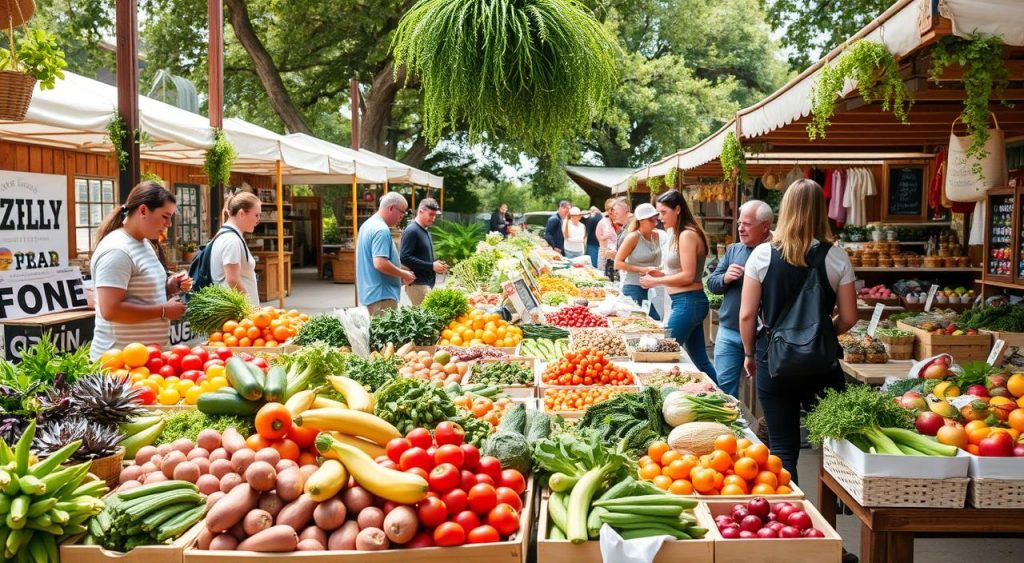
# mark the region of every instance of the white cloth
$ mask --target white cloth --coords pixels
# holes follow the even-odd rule
[[[665,540],[673,540],[672,536],[662,535],[626,540],[607,524],[603,524],[600,530],[599,543],[602,561],[606,563],[652,563]]]
[[[983,202],[978,202],[975,206],[971,222],[971,227],[968,239],[968,245],[984,245],[984,229],[986,221],[986,204]]]
[[[847,211],[847,224],[854,225],[865,225],[867,221],[865,197],[877,195],[877,190],[872,172],[864,168],[852,168],[847,171],[847,182],[843,196],[843,204]]]
[[[135,239],[122,228],[112,232],[101,240],[91,259],[91,269],[96,289],[106,287],[126,290],[124,302],[139,305],[160,305],[167,302],[166,288],[167,274],[150,241]],[[157,318],[134,324],[117,323],[104,318],[101,310],[97,307],[94,334],[89,357],[95,361],[106,351],[135,342],[165,345],[169,343],[169,321]]]
[[[854,283],[856,276],[848,256],[844,250],[837,246],[832,246],[825,258],[825,266],[828,279],[833,290],[837,290],[839,286]],[[753,250],[745,265],[745,275],[751,275],[760,282],[764,282],[771,260],[771,252],[770,243],[762,243]],[[812,244],[812,248],[819,242],[815,240]]]
[[[224,233],[217,237],[211,249],[211,259],[210,263],[211,277],[214,283],[227,286],[224,266],[232,264],[240,265],[240,278],[246,294],[254,305],[259,306],[260,302],[258,291],[257,279],[255,271],[256,259],[251,253],[246,251],[246,245],[240,237],[232,233]],[[238,230],[228,225],[224,226],[240,234]]]
[[[567,224],[568,236],[565,237],[565,249],[569,251],[580,252],[585,252],[586,236],[586,225],[581,221],[575,224],[572,220],[567,220]]]

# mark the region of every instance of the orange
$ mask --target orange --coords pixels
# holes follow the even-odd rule
[[[691,476],[692,485],[697,492],[706,494],[714,489],[714,476],[715,472],[713,470],[702,469]]]
[[[252,343],[250,339],[247,337],[241,337],[238,342],[238,346],[243,347],[251,347]]]
[[[779,485],[775,490],[775,494],[790,494],[794,491],[788,486],[784,485]]]
[[[755,495],[765,495],[776,494],[775,488],[768,484],[761,483],[757,484],[751,489],[750,494]]]
[[[790,484],[791,480],[791,473],[783,467],[778,474],[778,482],[780,486],[785,486]]]
[[[967,432],[968,442],[970,444],[978,445],[981,441],[989,436],[993,429],[986,427],[981,427]]]
[[[252,341],[252,346],[257,347],[264,347],[266,341],[262,338],[257,338]]]
[[[748,489],[747,482],[742,478],[737,475],[729,475],[724,478],[723,483],[723,487],[731,485],[739,487],[743,490],[742,494],[746,494]]]
[[[750,446],[753,443],[747,438],[741,438],[737,440],[737,449],[744,449]]]
[[[768,460],[766,466],[767,470],[773,472],[771,473],[779,474],[783,466],[781,458],[773,454],[768,456]]]
[[[746,456],[755,460],[760,468],[766,466],[770,453],[768,447],[763,444],[753,444],[746,448]]]
[[[126,345],[122,352],[123,361],[128,368],[135,368],[143,366],[149,361],[149,351],[147,347],[140,343],[133,343]]]
[[[232,331],[233,336],[239,339],[246,337],[248,333],[248,328],[241,326],[239,326]]]
[[[284,341],[291,337],[291,332],[289,328],[282,326],[282,327],[275,328],[273,332],[275,340],[280,341]]]
[[[732,466],[732,460],[729,453],[723,450],[716,450],[711,453],[709,466],[719,472],[724,472]]]
[[[719,489],[723,485],[725,476],[721,473],[713,470],[714,471],[713,476],[714,488]]]
[[[147,377],[151,375],[149,369],[144,366],[140,366],[132,369],[129,373],[133,378],[137,376],[141,379]]]
[[[1024,408],[1018,408],[1010,412],[1007,421],[1011,428],[1020,432],[1024,432]]]
[[[284,321],[275,317],[270,323],[269,326],[272,330],[276,328],[284,325]]]
[[[969,444],[965,448],[967,452],[975,456],[980,455],[980,449],[978,445],[974,444]]]
[[[663,465],[670,465],[673,461],[677,460],[682,459],[682,454],[674,450],[670,450],[665,452],[664,452],[660,459],[660,463]]]
[[[121,350],[115,348],[107,351],[102,354],[99,360],[102,368],[110,370],[115,370],[124,368],[125,364],[122,352]]]
[[[1016,373],[1009,378],[1007,384],[1007,388],[1011,395],[1015,397],[1024,397],[1024,373]]]
[[[690,465],[695,466],[699,463],[699,459],[696,455],[691,453],[688,453],[683,455],[682,459]]]
[[[224,323],[222,327],[224,333],[232,333],[239,326],[237,322],[228,320]]]
[[[209,335],[209,342],[213,343],[214,342],[221,342],[223,339],[223,335],[222,333],[218,331],[219,332],[214,332]]]
[[[246,318],[239,322],[239,326],[247,329],[254,326],[254,324],[252,320],[248,318]]]
[[[739,486],[735,484],[724,484],[721,490],[721,495],[743,495],[747,494],[746,488]]]
[[[715,449],[722,451],[730,455],[730,456],[736,453],[737,449],[737,441],[734,435],[728,434],[724,434],[717,437],[714,442]]]
[[[272,319],[267,313],[262,311],[253,314],[251,318],[253,323],[256,327],[263,328],[269,326]]]
[[[648,455],[645,455],[639,459],[637,463],[638,467],[642,467],[650,463],[653,463],[653,459]]]
[[[660,475],[661,475],[661,467],[654,463],[650,463],[641,467],[639,471],[639,475],[642,479],[647,480],[651,480]]]
[[[224,344],[229,347],[233,347],[238,346],[238,342],[239,342],[238,338],[233,335],[224,337]]]
[[[673,481],[671,478],[665,475],[658,475],[653,478],[653,484],[660,489],[665,490],[669,489]]]
[[[1017,406],[1023,408],[1024,408],[1024,396],[1021,396],[1017,401]]]
[[[936,439],[939,443],[956,446],[960,448],[966,448],[969,442],[969,438],[966,432],[963,428],[959,428],[952,426],[942,426],[938,431],[936,435]]]
[[[276,340],[270,339],[269,338],[266,342],[266,347],[275,347],[279,346],[279,344]]]
[[[673,481],[669,488],[669,491],[674,494],[685,495],[693,494],[694,490],[693,486],[688,479],[678,479]]]
[[[247,329],[246,335],[250,340],[254,340],[261,337],[262,333],[260,329],[254,326]]]
[[[773,490],[778,484],[778,479],[775,473],[765,470],[767,471],[762,471],[755,477],[754,482],[756,484],[765,484],[770,485]]]
[[[668,466],[665,466],[665,470],[669,471],[666,474],[675,480],[688,478],[691,467],[686,462],[681,459],[672,461]]]
[[[735,461],[733,469],[736,475],[747,481],[753,480],[758,475],[758,466],[756,461],[749,457],[742,457]]]
[[[964,430],[969,434],[974,430],[981,428],[988,428],[988,424],[983,420],[973,420],[964,425]]]

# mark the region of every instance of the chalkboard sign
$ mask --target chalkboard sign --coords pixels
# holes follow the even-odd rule
[[[885,167],[883,198],[884,203],[882,220],[921,221],[926,220],[926,193],[927,165],[923,164],[890,164]]]
[[[540,307],[540,305],[527,283],[522,277],[513,281],[515,290],[526,311],[528,311]]]

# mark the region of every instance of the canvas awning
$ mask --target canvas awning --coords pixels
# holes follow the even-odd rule
[[[374,164],[360,153],[351,149],[302,133],[296,133],[285,136],[291,144],[305,147],[311,150],[324,152],[327,156],[329,161],[329,174],[286,174],[284,180],[286,184],[345,184],[350,183],[354,180],[359,183],[384,183],[387,179],[387,171],[384,167]]]
[[[382,166],[387,169],[388,181],[392,183],[400,183],[439,189],[443,188],[443,178],[392,159],[361,148],[357,151],[377,166]]]
[[[596,190],[606,190],[612,193],[615,186],[625,180],[638,170],[631,168],[597,167],[583,166],[565,166],[564,169],[571,180],[585,190],[589,189]]]

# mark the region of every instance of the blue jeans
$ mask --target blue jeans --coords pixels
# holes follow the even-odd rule
[[[586,247],[586,251],[587,255],[591,258],[591,263],[594,268],[598,267],[599,246],[589,245],[589,243]]]
[[[579,257],[583,255],[583,254],[584,253],[567,249],[564,252],[564,257],[568,259],[571,259]]]
[[[703,329],[703,322],[709,313],[709,301],[703,289],[695,290],[671,295],[671,307],[667,323],[671,335],[685,350],[697,368],[708,375],[711,379],[717,383],[717,373],[707,354]]]
[[[739,332],[729,328],[719,326],[715,341],[714,354],[714,363],[718,378],[718,384],[721,389],[734,397],[738,397],[740,376],[742,376],[744,359],[743,346]]]
[[[638,305],[642,305],[643,301],[648,299],[649,295],[649,290],[639,285],[629,284],[625,284],[622,288],[622,294],[633,299]],[[650,310],[650,316],[653,320],[660,321],[661,319],[652,303]]]

